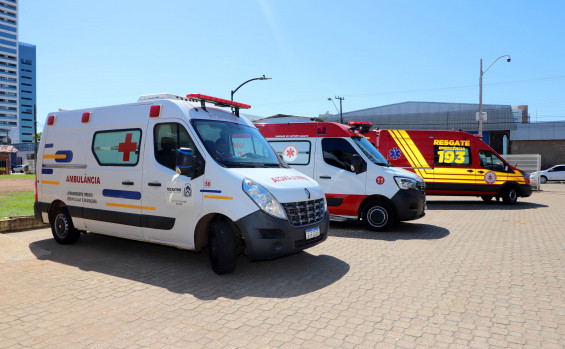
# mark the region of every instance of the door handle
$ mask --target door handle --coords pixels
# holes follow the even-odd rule
[[[132,181],[122,181],[122,185],[134,185],[134,182]]]
[[[485,172],[481,170],[479,171],[476,172],[483,174],[481,173],[483,173]]]
[[[467,172],[473,172],[473,170],[467,170]]]
[[[149,181],[148,186],[160,187],[161,185],[161,183],[159,182],[150,182]]]
[[[321,176],[318,178],[323,179],[331,179],[331,176]]]

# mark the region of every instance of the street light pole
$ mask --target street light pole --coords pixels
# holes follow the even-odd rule
[[[233,96],[237,90],[243,86],[244,85],[252,81],[257,80],[268,80],[272,78],[267,77],[266,78],[264,74],[263,76],[255,78],[250,79],[246,81],[239,85],[236,89],[231,91],[231,101],[233,101]]]
[[[486,70],[483,71],[483,61],[481,57],[480,62],[480,79],[479,83],[480,87],[479,92],[479,105],[478,124],[479,122],[478,129],[478,134],[481,138],[482,136],[483,124],[482,108],[483,110],[482,101],[482,86],[483,76],[492,66],[497,61],[501,58],[506,57],[507,57],[507,62],[508,62],[512,61],[509,55],[502,55],[493,61]]]
[[[343,123],[342,106],[342,102],[344,99],[344,97],[339,97],[337,96],[333,99],[339,99],[340,101],[340,107],[339,111],[340,115],[340,123]],[[329,97],[328,100],[332,102],[336,108],[337,111],[337,108],[331,97]]]

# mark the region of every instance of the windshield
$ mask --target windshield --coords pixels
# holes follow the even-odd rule
[[[192,123],[199,137],[210,155],[221,165],[227,167],[283,167],[274,151],[258,130],[249,126],[222,121],[206,120],[193,120]]]
[[[389,165],[388,161],[381,154],[366,138],[362,137],[352,137],[353,140],[362,151],[369,160],[374,163],[378,165],[385,166]]]

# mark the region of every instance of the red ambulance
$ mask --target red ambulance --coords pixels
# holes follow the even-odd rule
[[[421,178],[412,172],[390,166],[387,161],[363,135],[353,127],[331,122],[308,122],[306,123],[272,123],[255,125],[277,153],[293,168],[305,175],[316,180],[325,193],[328,209],[332,220],[360,219],[370,229],[376,231],[385,231],[391,228],[396,222],[414,220],[424,216],[426,204],[425,184]],[[244,153],[254,145],[249,142],[241,142],[240,150]]]
[[[426,184],[426,193],[430,195],[466,195],[479,196],[485,201],[502,198],[504,204],[515,204],[518,197],[527,197],[531,195],[532,191],[529,178],[525,172],[510,165],[495,151],[476,136],[460,131],[410,130],[378,130],[368,131],[368,123],[351,121],[350,125],[355,126],[364,131],[365,136],[387,159],[393,166],[408,169],[422,177]]]

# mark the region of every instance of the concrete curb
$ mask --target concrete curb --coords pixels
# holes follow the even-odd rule
[[[20,217],[9,217],[4,220],[0,220],[0,233],[14,232],[15,231],[33,229],[46,227],[47,225],[36,220],[34,216],[24,216]]]

